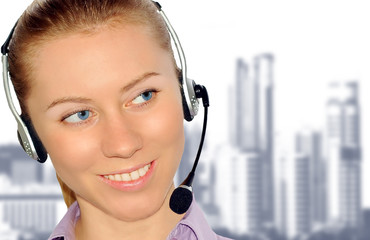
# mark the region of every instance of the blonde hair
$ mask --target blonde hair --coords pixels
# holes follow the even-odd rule
[[[58,175],[57,174],[57,179],[60,185],[62,192],[65,203],[67,206],[68,207],[74,202],[77,200],[76,197],[75,193],[62,181]]]
[[[27,9],[19,19],[9,46],[9,70],[12,82],[22,110],[22,118],[29,119],[28,110],[26,104],[26,100],[29,94],[32,80],[32,71],[37,64],[36,57],[38,47],[44,43],[53,39],[69,34],[82,33],[91,34],[97,31],[102,27],[107,26],[112,27],[119,26],[123,24],[133,24],[142,25],[148,27],[149,32],[159,45],[173,55],[171,47],[171,41],[165,24],[162,18],[157,12],[156,6],[149,0],[35,0]],[[76,200],[76,194],[57,176],[63,195],[65,202],[68,207]]]

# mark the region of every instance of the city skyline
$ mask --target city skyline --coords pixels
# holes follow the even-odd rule
[[[269,135],[268,128],[259,128],[269,126],[272,130],[274,116],[270,115],[271,123],[264,124],[263,118],[258,117],[260,112],[267,115],[271,114],[274,91],[268,86],[278,86],[273,81],[273,69],[272,64],[274,57],[270,54],[261,54],[252,59],[259,62],[262,57],[268,62],[267,67],[263,72],[258,66],[251,73],[248,66],[256,65],[256,61],[247,63],[240,59],[236,60],[236,77],[235,84],[229,92],[230,102],[235,108],[230,108],[230,144],[226,146],[219,146],[207,162],[211,168],[215,168],[216,180],[215,188],[208,191],[215,191],[216,199],[219,215],[230,232],[237,234],[251,234],[257,236],[266,230],[266,225],[271,227],[290,239],[297,237],[311,236],[314,232],[332,229],[359,229],[363,227],[364,207],[361,198],[362,192],[361,188],[362,150],[360,139],[361,125],[361,104],[358,98],[359,86],[357,81],[346,80],[329,83],[330,93],[322,104],[327,106],[326,117],[326,128],[319,131],[306,129],[296,133],[294,148],[276,155],[271,166],[277,165],[273,173],[264,172],[266,154],[260,140]],[[272,200],[277,208],[276,215],[272,222],[264,218],[263,201],[266,189],[272,192]],[[271,175],[275,186],[279,186],[274,190],[267,188],[265,180]],[[280,147],[278,142],[272,139],[272,145],[269,151]],[[266,81],[260,78],[261,73],[267,76]],[[222,174],[222,181],[218,181],[218,174]],[[262,81],[269,83],[265,85]],[[214,224],[218,225],[217,220]]]

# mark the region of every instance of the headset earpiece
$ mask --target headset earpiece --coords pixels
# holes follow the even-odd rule
[[[193,100],[193,104],[188,100],[186,99],[194,99],[195,96],[194,81],[190,80],[184,82],[182,79],[182,74],[180,71],[179,81],[181,85],[180,92],[181,90],[182,99],[182,103],[183,109],[184,119],[189,122],[193,120],[194,116],[197,114],[198,110],[198,104],[199,104],[197,99],[196,98],[194,102]],[[192,89],[193,87],[193,96],[188,90],[187,96],[186,98],[185,91],[189,89],[188,88],[187,83],[188,85],[190,81],[191,85]]]
[[[186,101],[185,96],[183,89],[184,88],[181,88],[182,102],[184,117],[185,120],[189,122],[193,120],[193,116],[190,113],[190,111],[188,105]]]
[[[18,139],[22,147],[29,156],[41,163],[44,163],[47,159],[47,152],[35,130],[31,121],[21,116],[22,121],[25,125],[19,124],[18,125],[18,132],[17,130]]]
[[[20,117],[21,121],[17,120],[18,124],[18,128],[17,133],[18,140],[24,151],[32,158],[36,160],[41,163],[44,163],[47,159],[47,153],[36,132],[35,131],[33,126],[31,122],[22,117]]]

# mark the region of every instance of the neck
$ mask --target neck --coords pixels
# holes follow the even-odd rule
[[[182,218],[184,215],[179,215],[173,212],[169,207],[169,200],[174,188],[173,184],[161,207],[153,214],[144,219],[142,219],[135,221],[123,221],[103,213],[85,200],[77,196],[77,200],[80,206],[81,211],[81,215],[76,224],[75,230],[76,240],[95,239],[108,239],[113,240],[117,239],[124,240],[132,240],[136,239],[147,240],[161,240],[166,238],[172,230]],[[95,214],[90,211],[85,211],[85,209],[92,209],[99,212],[99,214]]]

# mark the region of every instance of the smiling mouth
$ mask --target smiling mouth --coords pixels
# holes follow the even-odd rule
[[[136,180],[146,175],[150,168],[152,163],[150,163],[141,168],[136,170],[129,173],[115,174],[103,175],[103,177],[112,181],[123,182],[128,182]]]

